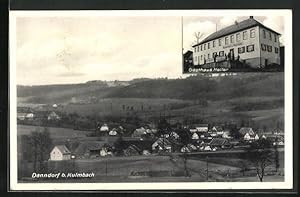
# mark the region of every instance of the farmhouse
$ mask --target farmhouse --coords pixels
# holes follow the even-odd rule
[[[190,132],[194,133],[195,132],[208,132],[208,124],[197,124],[193,125],[193,126],[190,130]]]
[[[162,151],[171,152],[172,150],[172,146],[171,142],[167,139],[162,138],[158,138],[152,145],[152,150],[155,151]]]
[[[124,150],[124,155],[127,156],[136,156],[142,154],[143,151],[137,146],[135,145],[131,145]]]
[[[214,140],[213,138],[209,144],[212,148],[219,148],[221,149],[230,148],[231,146],[230,142],[226,139],[222,138],[214,138]]]
[[[109,128],[107,124],[103,124],[100,128],[100,131],[103,132],[108,132],[109,130]]]
[[[35,115],[31,109],[26,107],[18,107],[17,110],[17,119],[22,120],[34,120],[32,119],[36,116]]]
[[[69,160],[71,159],[71,153],[68,148],[64,145],[58,145],[54,147],[50,153],[50,160],[54,161]]]
[[[280,65],[280,54],[279,47],[280,49],[279,38],[280,34],[262,24],[250,16],[250,18],[240,22],[236,22],[232,25],[219,30],[211,34],[199,43],[195,44],[193,47],[193,59],[194,65],[202,65],[211,64],[212,67],[217,66],[228,68],[229,64],[225,64],[229,61],[237,61],[255,68],[260,68],[272,64]]]
[[[48,115],[47,119],[50,120],[59,120],[62,118],[55,112],[53,111]]]

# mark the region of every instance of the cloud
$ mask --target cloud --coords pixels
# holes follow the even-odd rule
[[[109,17],[40,17],[36,18],[22,17],[17,19],[17,49],[16,53],[17,71],[17,83],[22,84],[68,83],[83,82],[96,79],[99,80],[127,80],[138,77],[162,75],[170,75],[174,76],[181,72],[181,44],[180,17],[115,17],[111,16]]]

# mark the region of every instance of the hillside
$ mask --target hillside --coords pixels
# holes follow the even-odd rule
[[[66,103],[71,102],[74,98],[83,102],[91,100],[92,97],[96,103],[98,98],[167,98],[189,100],[219,100],[243,97],[262,96],[275,96],[282,97],[284,85],[283,73],[245,73],[234,76],[213,77],[201,76],[194,76],[184,79],[158,79],[136,80],[130,81],[126,84],[124,82],[118,85],[108,85],[108,83],[101,82],[89,82],[82,84],[58,85],[30,86],[18,86],[17,91],[18,97],[22,102],[29,103],[57,103],[61,102]]]

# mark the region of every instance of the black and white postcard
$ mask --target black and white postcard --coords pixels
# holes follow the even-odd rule
[[[10,190],[199,190],[230,189],[291,189],[293,185],[293,168],[292,43],[292,10],[205,10],[67,11],[10,11],[10,175]]]

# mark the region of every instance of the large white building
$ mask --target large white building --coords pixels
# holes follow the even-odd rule
[[[193,45],[193,59],[194,65],[203,65],[215,62],[223,62],[226,60],[237,60],[254,68],[260,68],[270,64],[280,64],[280,49],[279,38],[280,34],[258,22],[251,15],[250,18],[240,22],[236,22],[232,25],[222,29],[213,33],[197,44]]]

